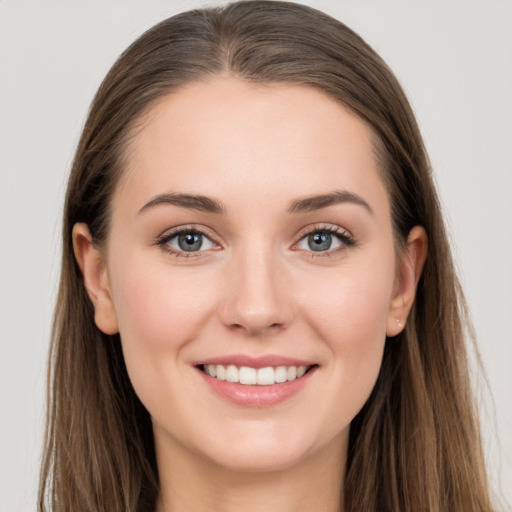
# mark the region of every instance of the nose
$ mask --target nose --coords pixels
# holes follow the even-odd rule
[[[256,337],[281,330],[289,324],[293,316],[293,309],[289,284],[278,257],[272,253],[271,249],[267,246],[256,250],[246,250],[234,257],[229,266],[223,304],[220,309],[221,320],[230,330],[238,330],[250,336]]]

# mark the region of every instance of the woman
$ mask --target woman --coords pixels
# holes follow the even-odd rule
[[[240,2],[221,9],[188,12],[164,21],[146,33],[121,56],[98,91],[80,141],[68,187],[63,230],[63,265],[52,347],[52,389],[39,509],[49,494],[51,510],[324,510],[491,510],[476,418],[470,394],[464,337],[464,302],[457,282],[424,147],[408,102],[386,64],[355,34],[340,23],[312,9],[287,2]]]

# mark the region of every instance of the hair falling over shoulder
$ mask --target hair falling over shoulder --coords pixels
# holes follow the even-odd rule
[[[75,222],[87,222],[94,241],[100,245],[108,235],[111,198],[122,171],[124,151],[143,113],[160,98],[187,83],[226,73],[257,83],[290,83],[316,88],[350,108],[368,124],[374,132],[381,171],[391,199],[394,230],[398,248],[414,225],[424,226],[429,238],[428,254],[417,297],[405,330],[386,345],[381,372],[370,398],[351,424],[349,450],[342,508],[345,512],[398,511],[463,512],[492,510],[481,444],[477,412],[470,386],[467,347],[474,348],[464,300],[455,272],[430,166],[413,112],[398,82],[383,60],[356,34],[340,22],[307,6],[277,1],[244,1],[217,8],[190,11],[167,19],[146,32],[125,51],[111,69],[96,94],[77,149],[68,184],[63,223],[62,271],[53,327],[49,372],[47,426],[39,496],[39,511],[66,512],[153,512],[158,491],[158,477],[150,416],[134,393],[125,367],[118,335],[108,336],[96,329],[94,312],[73,253],[71,231]]]

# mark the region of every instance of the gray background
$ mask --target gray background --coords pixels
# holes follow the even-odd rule
[[[168,15],[209,2],[160,0],[78,1],[0,0],[0,512],[34,511],[43,427],[45,366],[59,264],[59,229],[65,181],[79,133],[95,90],[118,54],[144,30]],[[469,301],[491,390],[480,384],[486,447],[493,488],[512,502],[512,24],[512,3],[506,0],[378,1],[362,0],[306,2],[335,16],[364,36],[391,65],[412,101],[434,166],[460,272]]]

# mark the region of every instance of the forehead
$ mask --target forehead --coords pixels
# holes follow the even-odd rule
[[[386,195],[378,172],[374,150],[375,137],[367,124],[341,104],[314,88],[284,84],[256,85],[234,77],[216,77],[207,82],[190,84],[160,99],[145,115],[128,148],[124,176],[118,188],[123,196],[131,195],[135,204],[166,191],[176,191],[207,195],[220,195],[227,199],[263,203],[265,199],[276,201],[289,197],[297,197],[341,188],[369,195]]]

